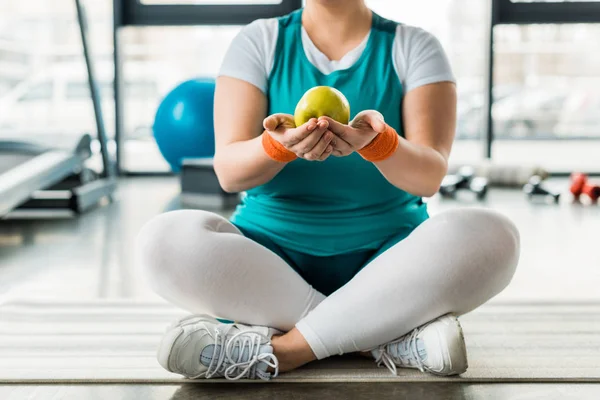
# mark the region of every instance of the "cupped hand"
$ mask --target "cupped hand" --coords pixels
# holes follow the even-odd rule
[[[339,157],[350,155],[354,152],[359,151],[368,145],[381,133],[387,128],[382,114],[374,110],[367,110],[361,112],[347,125],[342,124],[328,117],[323,117],[319,118],[319,122],[324,121],[328,122],[330,131],[334,133],[337,138],[334,143],[333,150],[333,155]]]
[[[325,120],[312,119],[300,127],[295,127],[294,116],[287,114],[273,114],[265,119],[263,123],[264,128],[271,137],[301,158],[311,161],[324,161],[333,153],[335,145],[337,141],[334,134],[329,129],[329,122]]]

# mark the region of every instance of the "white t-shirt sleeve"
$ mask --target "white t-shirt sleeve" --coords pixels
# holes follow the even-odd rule
[[[274,18],[271,19],[260,19],[253,22],[243,28],[233,40],[223,60],[218,76],[226,76],[236,78],[247,82],[255,86],[266,94],[268,83],[268,78],[273,66],[275,49],[277,41],[278,31],[278,20]]]
[[[399,24],[397,28],[393,51],[394,64],[399,77],[404,87],[406,93],[416,88],[429,84],[448,81],[452,82],[456,82],[449,60],[439,40],[432,34],[420,28]]]

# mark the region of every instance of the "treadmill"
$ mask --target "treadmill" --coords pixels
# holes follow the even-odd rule
[[[32,142],[0,140],[0,219],[30,217],[37,218],[51,216],[77,215],[96,207],[103,202],[110,201],[116,188],[116,175],[108,150],[106,133],[102,114],[99,90],[96,81],[88,37],[87,17],[81,0],[74,0],[76,7],[89,83],[96,123],[97,135],[103,167],[99,174],[86,166],[86,161],[92,157],[92,137],[88,134],[82,135],[72,148],[56,148]]]

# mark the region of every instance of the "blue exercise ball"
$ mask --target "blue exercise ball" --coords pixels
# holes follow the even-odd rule
[[[193,79],[183,82],[176,87],[161,101],[156,114],[153,129],[155,139],[161,153],[174,172],[179,172],[184,158],[206,158],[213,157],[215,152],[213,115],[215,84],[214,79]]]

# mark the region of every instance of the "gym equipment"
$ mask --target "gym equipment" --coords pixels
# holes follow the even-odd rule
[[[226,193],[221,187],[213,168],[213,160],[212,159],[187,159],[183,160],[180,178],[182,193],[180,197],[181,204],[185,207],[204,209],[216,209],[221,210],[234,208],[239,202],[241,196],[237,193]]]
[[[528,183],[524,186],[523,190],[530,200],[532,200],[535,198],[546,198],[551,197],[556,204],[558,204],[560,200],[561,194],[555,191],[544,186],[543,183],[544,179],[539,176],[534,176],[530,178]]]
[[[97,174],[85,166],[85,161],[92,156],[92,138],[88,135],[83,135],[74,147],[65,149],[23,141],[0,141],[0,218],[11,218],[53,216],[65,213],[70,215],[82,213],[97,205],[103,200],[110,200],[111,196],[116,188],[115,174],[111,165],[103,119],[99,94],[88,36],[87,18],[81,0],[74,0],[76,8],[95,116],[97,132],[97,140],[100,146],[103,168],[101,173]]]
[[[577,173],[573,173],[571,176],[571,184],[570,191],[574,196],[578,197],[583,193],[583,189],[587,182],[587,177],[585,174]]]
[[[502,164],[495,163],[490,160],[484,160],[475,165],[468,165],[475,169],[475,175],[487,178],[490,186],[501,187],[514,187],[519,188],[528,183],[530,178],[534,176],[540,176],[543,180],[548,178],[549,174],[546,170],[541,167],[536,165]],[[457,173],[461,166],[459,165],[452,165],[449,169],[451,173]]]
[[[475,194],[478,200],[482,200],[486,198],[489,184],[487,178],[476,176],[475,170],[473,167],[465,166],[459,169],[457,175],[449,175],[444,178],[439,191],[442,196],[446,198],[454,198],[459,190],[464,190],[470,191]]]
[[[570,191],[573,195],[575,200],[580,200],[581,195],[585,195],[590,199],[592,203],[596,203],[600,197],[600,185],[589,183],[587,175],[579,173],[575,173],[571,175],[571,184]]]
[[[188,158],[214,157],[214,133],[213,114],[215,83],[213,79],[192,79],[180,84],[163,99],[157,111],[153,127],[154,136],[161,153],[174,172],[180,172],[183,159]]]

